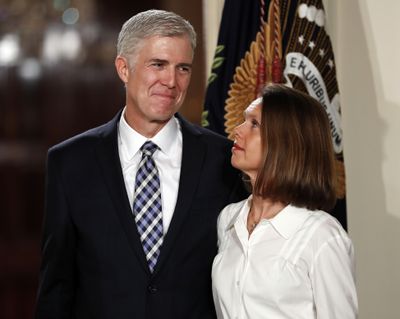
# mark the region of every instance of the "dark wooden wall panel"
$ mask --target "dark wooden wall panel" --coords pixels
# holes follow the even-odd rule
[[[123,22],[137,12],[152,8],[173,10],[191,20],[198,32],[201,42],[201,0],[177,6],[177,1],[156,1],[100,0],[70,1],[81,10],[81,20],[74,28],[82,38],[82,53],[74,61],[62,60],[49,65],[42,57],[42,48],[46,32],[60,28],[71,28],[60,23],[61,12],[52,7],[54,1],[22,0],[0,3],[0,41],[10,34],[20,34],[21,53],[17,62],[8,64],[4,63],[4,56],[0,56],[0,260],[0,319],[24,319],[32,317],[35,302],[40,261],[40,247],[41,229],[44,206],[45,161],[47,150],[50,146],[76,134],[107,121],[124,105],[124,89],[114,70],[115,45],[117,34]],[[204,91],[204,79],[202,45],[200,44],[196,53],[195,72],[183,113],[192,121],[199,122]],[[30,59],[39,67],[39,73],[28,81],[21,75],[22,65]]]

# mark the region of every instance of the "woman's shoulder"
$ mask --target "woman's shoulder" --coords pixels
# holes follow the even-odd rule
[[[308,235],[309,235],[311,240],[315,243],[322,244],[333,239],[340,239],[346,242],[351,242],[351,241],[347,233],[337,219],[328,213],[324,211],[313,211],[308,218],[304,224],[305,230]]]
[[[290,238],[287,242],[286,248],[282,250],[282,254],[287,259],[291,259],[294,265],[300,260],[307,260],[309,265],[324,251],[332,251],[347,255],[351,253],[353,249],[352,242],[348,235],[337,219],[328,213],[323,211],[312,211],[302,208],[303,211],[307,211],[308,216],[303,223]]]

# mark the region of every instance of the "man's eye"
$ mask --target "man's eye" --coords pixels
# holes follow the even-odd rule
[[[191,71],[191,68],[187,66],[181,66],[177,69],[181,72],[188,73]]]
[[[152,64],[151,62],[151,66],[155,68],[161,68],[165,65],[161,62],[153,62]]]

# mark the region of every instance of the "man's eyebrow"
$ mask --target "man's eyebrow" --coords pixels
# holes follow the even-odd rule
[[[156,58],[152,58],[148,61],[151,62],[164,63],[162,64],[168,63],[168,61],[163,59]]]
[[[181,66],[186,67],[192,68],[193,65],[190,63],[179,63],[178,66],[183,67]]]
[[[155,63],[167,64],[171,63],[167,60],[158,58],[151,58],[150,60],[149,58],[149,63]],[[192,68],[193,66],[193,64],[192,63],[188,63],[182,62],[184,63],[178,63],[177,66],[180,67],[185,67]]]

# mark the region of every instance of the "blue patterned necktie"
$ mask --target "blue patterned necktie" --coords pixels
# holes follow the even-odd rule
[[[136,176],[135,185],[135,196],[133,204],[133,210],[137,227],[149,267],[150,271],[153,272],[155,266],[160,252],[160,248],[162,244],[163,236],[162,209],[160,181],[158,171],[152,156],[159,147],[151,141],[147,141],[141,146],[142,156]]]

